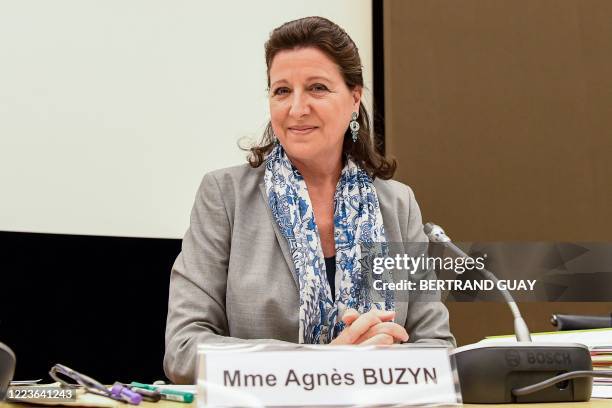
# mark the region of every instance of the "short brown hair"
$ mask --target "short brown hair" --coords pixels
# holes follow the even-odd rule
[[[357,86],[364,87],[361,62],[357,47],[353,41],[343,29],[326,18],[320,17],[308,17],[288,22],[273,30],[268,40],[265,44],[265,54],[267,69],[267,83],[269,88],[270,82],[269,71],[274,58],[280,51],[308,47],[317,48],[328,56],[336,63],[345,82],[349,89],[353,90]],[[395,160],[386,158],[375,149],[370,136],[370,129],[369,116],[363,104],[360,103],[358,120],[360,127],[357,141],[353,143],[351,133],[348,127],[345,134],[343,146],[343,153],[349,156],[373,178],[390,179],[396,170],[397,165]],[[274,146],[274,133],[270,122],[268,122],[260,143],[248,148],[250,152],[248,160],[252,167],[259,167],[263,162]]]

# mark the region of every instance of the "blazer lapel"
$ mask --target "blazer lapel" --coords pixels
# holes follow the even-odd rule
[[[269,207],[265,188],[265,184],[262,182],[259,186],[265,205],[268,210],[267,212],[273,227],[277,240],[278,244],[279,244],[285,260],[292,275],[297,288],[299,290],[298,278],[287,241],[281,233],[279,229],[276,221]]]

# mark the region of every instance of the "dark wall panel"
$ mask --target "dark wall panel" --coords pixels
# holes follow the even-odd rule
[[[106,237],[0,232],[1,261],[0,306],[0,341],[10,346],[17,355],[16,379],[44,378],[53,364],[62,363],[104,382],[141,380],[150,381],[164,378],[162,364],[169,277],[172,264],[180,250],[181,240]]]
[[[612,1],[596,0],[385,0],[384,6],[386,153],[399,160],[397,179],[413,186],[425,220],[441,224],[453,239],[467,241],[534,240],[569,241],[612,241],[611,188],[612,170],[612,58]],[[478,305],[450,305],[454,328],[461,342],[512,330],[511,319],[499,320],[497,307],[478,309],[487,327],[462,331],[469,324],[461,320]],[[537,307],[526,305],[535,330],[549,330],[549,314],[569,305],[544,304]],[[575,304],[570,309],[576,312],[612,312],[612,305]]]

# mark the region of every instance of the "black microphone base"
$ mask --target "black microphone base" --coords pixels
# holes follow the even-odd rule
[[[5,398],[7,390],[13,377],[15,366],[15,356],[12,350],[7,346],[0,342],[0,401],[3,401]]]
[[[570,371],[592,370],[592,362],[588,348],[582,344],[558,343],[507,342],[509,343],[489,343],[464,346],[453,351],[461,387],[463,403],[507,403],[588,401],[591,397],[593,380],[589,377],[571,379],[525,396],[514,396],[511,390],[531,385]]]

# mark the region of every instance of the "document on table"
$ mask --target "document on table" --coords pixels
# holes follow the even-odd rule
[[[602,398],[611,399],[612,397],[612,385],[594,385],[593,387],[592,394],[592,398]]]
[[[604,328],[600,329],[579,330],[569,331],[562,331],[538,333],[532,333],[531,335],[533,342],[550,342],[579,343],[588,346],[590,349],[594,347],[611,346],[612,336],[612,328]],[[488,337],[480,342],[482,343],[513,342],[517,340],[514,335],[508,335],[504,336],[496,336]]]

